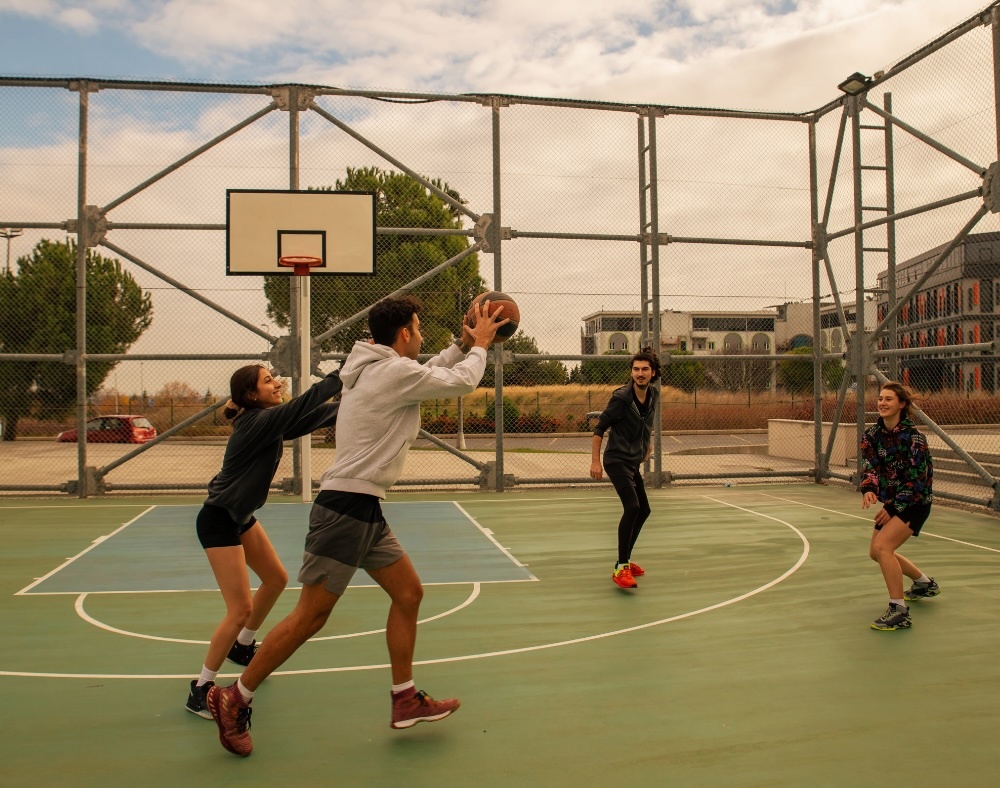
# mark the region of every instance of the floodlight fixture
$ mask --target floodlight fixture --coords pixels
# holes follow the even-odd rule
[[[850,96],[856,96],[866,91],[872,79],[864,75],[859,72],[855,72],[838,85],[838,89]]]

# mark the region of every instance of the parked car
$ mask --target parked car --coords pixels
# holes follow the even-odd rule
[[[137,415],[109,415],[94,418],[88,421],[86,426],[88,443],[146,443],[157,436],[157,432],[154,426],[145,417]],[[56,440],[60,442],[77,442],[78,433],[75,428],[58,434]]]

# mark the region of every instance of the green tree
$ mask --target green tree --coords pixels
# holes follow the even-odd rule
[[[719,389],[725,391],[764,391],[770,384],[771,362],[757,359],[729,359],[711,363],[706,372],[706,379]],[[754,350],[724,349],[713,354],[731,356],[755,355]]]
[[[506,385],[528,386],[561,385],[567,382],[567,370],[561,362],[552,360],[545,361],[525,360],[503,364],[503,378]],[[543,354],[536,341],[519,329],[512,337],[503,343],[502,348],[515,354],[527,354],[538,355]],[[480,386],[491,388],[495,385],[494,365],[487,362],[487,368]]]
[[[705,376],[704,365],[700,362],[681,358],[696,355],[690,351],[675,350],[669,353],[670,359],[665,359],[661,369],[661,377],[662,385],[676,388],[688,392],[694,391],[703,383]]]
[[[29,255],[19,258],[17,271],[0,276],[0,353],[61,354],[76,347],[76,243],[41,240]],[[117,260],[103,257],[88,249],[86,253],[87,287],[87,352],[92,353],[125,353],[152,323],[152,301]],[[75,366],[61,362],[11,361],[0,363],[0,415],[5,423],[3,440],[16,440],[18,420],[29,415],[42,419],[60,419],[73,409],[76,399]],[[87,397],[98,390],[117,362],[89,361],[87,365]]]
[[[600,358],[598,359],[588,359],[581,362],[576,381],[582,385],[601,384],[611,384],[626,385],[630,379],[630,369],[627,361]],[[626,356],[630,359],[633,354],[626,351],[617,351],[606,356]]]
[[[813,362],[811,357],[813,353],[813,347],[799,347],[787,352],[784,359],[779,362],[777,373],[778,381],[788,392],[797,393],[813,392]],[[837,359],[830,359],[823,362],[821,368],[821,378],[824,387],[828,389],[838,389],[845,373],[843,365]],[[796,356],[806,356],[810,358],[793,358]]]
[[[377,234],[375,242],[375,275],[316,276],[311,279],[311,329],[314,336],[321,334],[431,269],[459,254],[470,245],[467,236],[427,236],[403,234]],[[376,196],[376,227],[439,229],[462,229],[461,215],[454,207],[431,192],[415,179],[405,174],[369,167],[360,169],[348,168],[345,179],[338,179],[332,189],[338,191],[373,192]],[[435,352],[446,345],[459,330],[468,304],[474,296],[485,289],[479,270],[478,255],[472,254],[410,291],[424,303],[420,317],[425,349]],[[268,314],[279,326],[289,326],[289,290],[287,276],[265,277],[264,291],[268,301]],[[327,350],[349,351],[354,342],[363,337],[367,329],[367,321],[361,320],[336,335],[324,346]],[[439,181],[434,181],[435,186],[459,200],[461,196]]]

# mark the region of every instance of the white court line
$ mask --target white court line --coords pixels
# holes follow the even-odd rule
[[[805,536],[798,528],[783,520],[706,496],[701,496],[716,503],[743,511],[781,524],[792,530],[799,538],[803,546],[802,552],[794,565],[776,578],[750,591],[724,601],[689,612],[647,623],[602,633],[550,643],[505,650],[417,661],[412,664],[420,666],[450,663],[533,652],[594,641],[667,624],[686,619],[743,601],[774,587],[792,575],[803,565],[809,554],[809,543]],[[190,680],[192,674],[78,674],[0,671],[0,676],[54,678]],[[270,675],[279,676],[350,672],[366,670],[383,670],[390,667],[389,663],[379,664],[296,670],[276,671]],[[240,674],[219,674],[224,678],[235,677]]]
[[[186,639],[156,636],[116,628],[97,620],[85,611],[84,604],[88,594],[83,592],[76,600],[74,607],[80,618],[98,628],[115,634],[154,641],[199,645],[209,645],[210,641]],[[417,624],[424,624],[447,616],[457,612],[471,604],[480,595],[480,583],[473,583],[473,588],[469,596],[460,604],[450,609],[431,617],[419,620]],[[310,638],[310,642],[343,639],[385,633],[385,628],[368,631]],[[362,588],[380,588],[376,585]]]
[[[538,579],[527,569],[526,565],[521,562],[517,559],[504,547],[497,542],[493,535],[492,531],[486,529],[473,518],[457,501],[453,501],[454,506],[474,525],[478,528],[495,547],[507,557],[517,566],[526,570],[529,574],[532,580],[537,581]]]
[[[135,508],[145,506],[148,504],[94,504],[90,505],[82,504],[44,505],[4,506],[0,501],[0,513],[7,510],[40,509],[70,509],[83,508],[87,509],[104,508]],[[177,506],[181,504],[168,504],[160,506]]]
[[[197,589],[134,589],[89,591],[75,590],[40,592],[32,592],[30,597],[53,596],[77,596],[81,594],[92,595],[134,595],[157,594],[202,593],[218,593],[218,587]],[[483,585],[509,583],[533,582],[533,578],[523,578],[519,579],[475,581]],[[423,586],[469,585],[472,581],[455,581],[422,582]],[[377,583],[373,581],[370,583],[348,586],[352,589],[378,588]],[[285,591],[301,590],[301,585],[293,584],[286,586]],[[256,591],[257,587],[250,586],[250,591]]]
[[[24,595],[32,588],[58,572],[82,556],[119,532],[157,507],[155,505],[149,507],[134,518],[125,523],[117,529],[109,534],[97,538],[85,549],[76,555],[65,560],[63,564],[57,567],[42,577],[38,578],[26,587],[15,593],[15,596]]]
[[[871,522],[872,518],[869,516],[851,514],[810,504],[765,493],[759,493],[764,496],[806,507],[828,512],[850,518],[863,520]],[[927,531],[921,530],[921,535],[929,536],[943,540],[987,551],[1000,553],[1000,549],[985,546],[944,536]]]

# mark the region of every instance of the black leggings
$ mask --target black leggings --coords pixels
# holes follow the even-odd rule
[[[618,529],[618,563],[626,563],[630,561],[631,553],[644,523],[651,512],[638,465],[634,467],[618,464],[607,464],[605,470],[623,504],[623,512]]]

